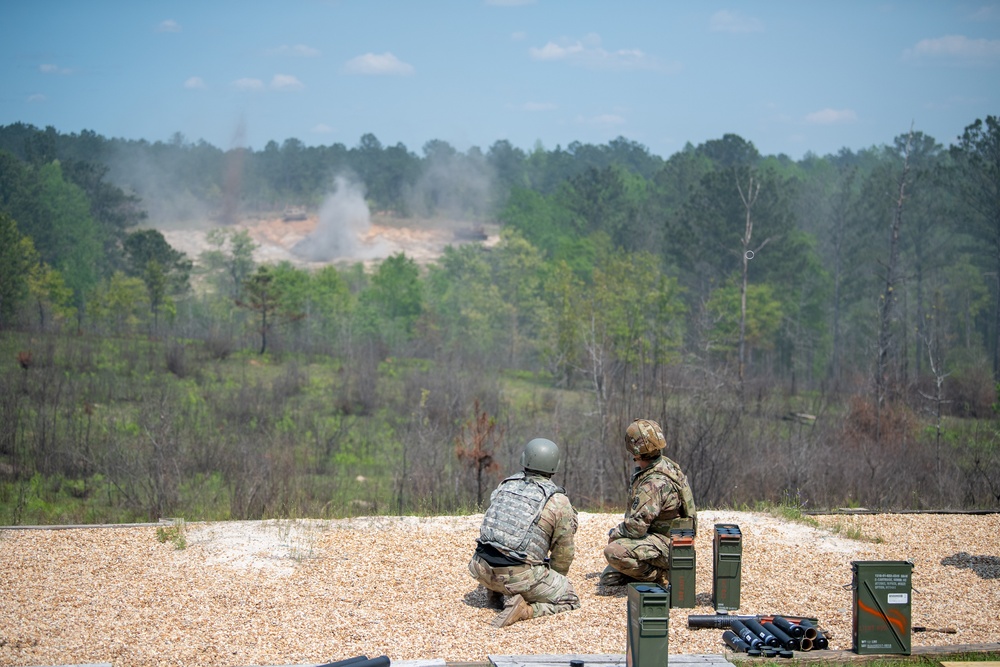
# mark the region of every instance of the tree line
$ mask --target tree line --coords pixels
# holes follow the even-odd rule
[[[78,333],[72,354],[53,345],[3,379],[10,417],[0,454],[18,459],[10,475],[108,473],[112,439],[102,439],[103,465],[82,465],[78,446],[48,446],[54,432],[83,434],[95,412],[45,421],[58,368],[80,381],[96,368],[129,376],[141,367],[198,385],[215,430],[250,429],[260,441],[259,462],[274,486],[264,494],[250,455],[223,464],[206,453],[183,450],[190,466],[176,480],[222,475],[235,515],[260,514],[303,494],[315,502],[321,491],[290,488],[307,471],[329,478],[333,470],[376,470],[398,510],[429,502],[438,510],[480,502],[482,473],[512,462],[521,441],[539,429],[568,444],[567,477],[588,490],[593,507],[618,500],[629,472],[618,445],[619,430],[640,412],[667,424],[697,492],[710,503],[737,503],[780,494],[819,503],[996,505],[998,454],[993,440],[1000,309],[1000,126],[993,116],[970,124],[949,150],[914,129],[877,148],[820,157],[761,156],[750,142],[731,134],[662,159],[628,140],[524,152],[505,142],[461,153],[442,141],[428,142],[421,157],[365,134],[357,146],[306,147],[295,140],[223,152],[206,144],[129,142],[14,125],[0,128],[0,326],[12,336]],[[143,164],[181,196],[227,217],[320,199],[334,174],[351,171],[365,184],[370,207],[398,215],[458,216],[500,224],[500,244],[454,246],[425,268],[401,253],[368,270],[358,263],[308,272],[288,264],[256,265],[250,236],[224,225],[212,233],[213,250],[191,259],[170,248],[146,218],[166,211],[163,193],[115,175],[123,164]],[[339,368],[323,391],[331,400],[303,427],[282,420],[280,406],[228,395],[226,362],[250,353],[289,368],[265,390],[303,402],[312,363]],[[119,346],[121,359],[152,355],[115,372],[86,357],[111,344]],[[154,514],[177,502],[175,489],[144,510]],[[188,436],[172,436],[180,444],[206,425],[193,417]],[[383,417],[378,435],[357,429]],[[477,484],[463,479],[463,466],[475,466]],[[148,423],[135,437],[149,442],[154,431]],[[89,404],[83,384],[68,393]],[[259,408],[252,416],[234,406],[241,401]],[[389,439],[391,455],[372,448]],[[215,380],[198,369],[215,364]],[[132,469],[121,480],[144,477]],[[192,280],[211,289],[191,291]]]

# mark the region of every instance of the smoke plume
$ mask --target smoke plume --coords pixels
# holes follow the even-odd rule
[[[318,222],[314,231],[292,248],[294,254],[311,261],[327,261],[343,258],[363,258],[375,255],[378,250],[362,242],[362,238],[371,228],[370,212],[366,200],[363,186],[355,181],[344,176],[336,176],[334,184],[334,190],[325,200],[319,210]]]

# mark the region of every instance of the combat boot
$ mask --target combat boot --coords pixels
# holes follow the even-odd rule
[[[598,583],[602,586],[623,586],[631,582],[637,581],[637,580],[622,573],[613,568],[612,566],[608,565],[602,572]]]
[[[515,595],[510,600],[507,607],[493,620],[492,625],[496,627],[505,627],[522,620],[532,619],[533,613],[531,606],[525,601],[521,595]]]
[[[493,609],[500,610],[504,609],[504,597],[503,593],[491,590],[487,590],[487,602],[489,607]]]

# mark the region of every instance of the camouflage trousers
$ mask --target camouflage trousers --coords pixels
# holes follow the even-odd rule
[[[669,542],[667,538],[656,534],[649,534],[643,538],[638,539],[620,538],[608,543],[604,550],[605,557],[610,566],[619,572],[627,576],[640,581],[655,581],[658,577],[667,575],[669,564],[668,558],[669,550]]]
[[[519,595],[532,606],[533,617],[549,615],[580,608],[580,600],[568,578],[544,565],[505,567],[501,566],[493,567],[475,555],[469,564],[470,574],[486,588],[507,595]]]

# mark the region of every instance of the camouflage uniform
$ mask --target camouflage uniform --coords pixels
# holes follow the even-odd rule
[[[696,511],[691,491],[684,474],[675,462],[664,456],[659,456],[653,465],[636,471],[631,478],[629,502],[623,521],[609,532],[609,542],[603,551],[611,569],[639,581],[656,581],[667,574],[671,524],[678,517],[691,517],[694,526]]]
[[[563,491],[546,477],[526,472],[505,479],[491,495],[491,505],[485,517],[476,552],[469,564],[470,574],[489,590],[509,596],[520,595],[532,608],[532,618],[578,609],[581,603],[567,575],[575,554],[574,538],[578,524],[576,511]],[[501,509],[509,506],[508,498],[516,497],[526,511],[519,514],[528,519],[521,528],[526,533],[518,545],[512,525],[517,519]],[[533,492],[530,501],[523,500]]]

